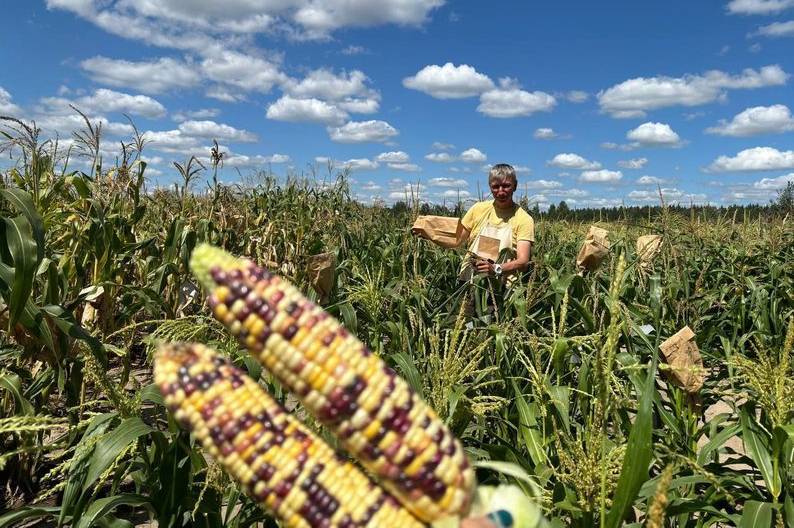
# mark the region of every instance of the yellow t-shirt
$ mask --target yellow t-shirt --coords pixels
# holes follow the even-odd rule
[[[510,248],[512,252],[511,259],[515,257],[518,242],[523,240],[533,242],[535,241],[534,220],[526,211],[516,204],[512,209],[503,210],[495,208],[493,199],[476,203],[465,214],[461,223],[470,233],[468,241],[468,247],[469,251],[475,252],[480,234],[486,228],[497,231],[509,227],[511,231],[511,239]],[[465,259],[461,270],[463,274],[468,266],[468,259]]]
[[[471,249],[477,237],[485,226],[490,225],[497,227],[510,226],[512,230],[512,248],[515,252],[519,240],[535,241],[534,220],[526,211],[516,204],[512,209],[502,210],[495,208],[492,200],[477,202],[467,211],[462,220],[462,225],[470,231],[469,242],[469,249]]]

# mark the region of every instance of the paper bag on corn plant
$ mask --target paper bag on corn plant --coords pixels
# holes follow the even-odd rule
[[[610,243],[608,239],[608,230],[601,228],[592,225],[589,229],[584,242],[577,256],[576,261],[577,267],[593,271],[598,268],[601,263],[607,255],[610,247]]]
[[[636,247],[637,257],[642,268],[643,267],[648,267],[660,251],[662,242],[662,237],[659,235],[645,235],[639,237],[636,242]]]
[[[336,262],[335,253],[327,252],[316,255],[310,256],[308,260],[308,268],[307,272],[310,283],[319,296],[320,303],[326,303],[330,297],[331,291],[333,287]]]
[[[429,215],[418,216],[412,227],[412,232],[439,245],[455,246],[459,243],[463,228],[459,218]]]
[[[695,333],[687,325],[661,344],[660,349],[669,368],[670,375],[674,383],[689,393],[697,393],[704,383],[705,373],[701,356],[695,340]]]

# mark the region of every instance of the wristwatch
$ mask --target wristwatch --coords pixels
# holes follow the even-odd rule
[[[502,275],[503,269],[502,271],[502,266],[499,264],[494,264],[493,266],[493,270],[496,277],[500,277]]]

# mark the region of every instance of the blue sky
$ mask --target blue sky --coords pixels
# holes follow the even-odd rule
[[[5,4],[0,44],[0,114],[35,120],[47,136],[68,138],[79,122],[69,103],[104,124],[104,158],[113,159],[119,141],[131,137],[126,112],[149,140],[143,154],[149,163],[150,187],[175,182],[173,163],[194,155],[206,161],[214,138],[227,154],[220,178],[228,183],[267,165],[277,174],[325,172],[327,163],[350,167],[354,194],[363,201],[396,201],[418,183],[421,198],[434,201],[477,198],[491,163],[508,162],[519,168],[519,190],[543,207],[564,199],[573,206],[657,203],[659,187],[670,202],[767,202],[794,174],[794,0],[751,0],[643,2],[501,2],[421,0],[52,0],[41,2],[13,0]]]

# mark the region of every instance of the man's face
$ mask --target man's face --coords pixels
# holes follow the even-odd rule
[[[508,205],[512,203],[512,197],[515,190],[515,184],[509,179],[497,179],[490,182],[489,186],[492,194],[498,205]]]

